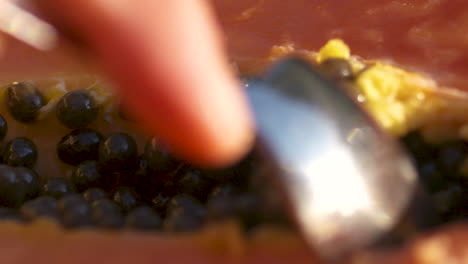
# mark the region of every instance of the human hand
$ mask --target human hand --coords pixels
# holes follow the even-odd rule
[[[132,114],[139,120],[146,131],[161,138],[170,145],[175,154],[198,165],[219,166],[230,164],[246,152],[253,139],[252,124],[246,101],[241,88],[231,71],[223,49],[222,36],[207,2],[202,0],[187,1],[183,0],[162,1],[158,0],[142,0],[138,1],[126,0],[42,0],[37,3],[47,18],[60,28],[77,35],[87,49],[110,78],[117,83],[119,93]],[[64,60],[59,57],[57,61],[49,60],[58,65]],[[42,59],[48,60],[44,54]]]

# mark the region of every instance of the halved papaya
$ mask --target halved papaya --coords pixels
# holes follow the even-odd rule
[[[433,175],[447,177],[451,187],[455,186],[461,191],[456,194],[466,203],[466,174],[468,170],[465,145],[468,138],[468,118],[465,114],[468,107],[466,47],[463,30],[468,21],[468,5],[461,1],[405,0],[353,1],[325,0],[217,0],[212,1],[225,32],[231,60],[241,75],[259,74],[273,61],[287,54],[296,53],[319,65],[328,60],[337,58],[349,62],[354,77],[347,81],[356,97],[386,130],[407,142],[418,134],[422,135],[423,141],[409,141],[408,147],[422,167],[436,163],[440,170],[430,171]],[[152,263],[157,262],[182,263],[264,263],[319,263],[293,231],[263,225],[246,236],[237,223],[214,224],[187,234],[169,234],[157,232],[113,231],[91,229],[71,231],[42,218],[27,225],[0,221],[0,262],[5,263],[108,263]],[[69,75],[33,80],[48,102],[40,111],[37,121],[31,124],[16,121],[10,114],[4,101],[0,105],[0,111],[9,125],[7,140],[24,135],[36,143],[40,157],[34,169],[44,178],[68,175],[75,167],[63,164],[56,155],[56,144],[69,130],[59,123],[54,114],[56,102],[68,91],[87,88],[101,107],[100,114],[91,126],[106,135],[123,131],[135,138],[141,152],[146,138],[131,123],[118,116],[117,103],[97,76]],[[455,259],[462,263],[468,261],[467,249],[463,246],[468,236],[468,229],[465,224],[450,224],[405,244],[405,248],[366,252],[359,252],[345,263],[444,263]],[[450,207],[453,200],[445,182],[432,188],[440,210],[449,221],[466,217],[466,205]],[[427,144],[430,149],[428,157],[419,157],[420,152],[414,146],[414,142]],[[430,159],[433,154],[443,161]],[[421,174],[428,173],[420,168]],[[5,82],[4,87],[11,85]]]

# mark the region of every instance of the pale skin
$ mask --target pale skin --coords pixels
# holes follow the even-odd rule
[[[251,146],[253,139],[253,124],[245,96],[229,65],[222,40],[222,35],[208,2],[203,0],[173,0],[169,1],[157,0],[40,0],[40,7],[52,22],[71,31],[86,44],[87,50],[97,62],[98,67],[117,84],[118,90],[132,112],[141,122],[146,131],[165,140],[179,157],[202,166],[222,166],[231,164],[240,158]],[[67,61],[63,49],[47,54],[39,53],[21,45],[9,45],[4,45],[3,59],[0,63],[0,71],[4,69],[2,77],[6,75],[14,76],[18,71],[27,72],[28,68],[45,66],[60,68],[65,66],[78,69],[83,66]]]

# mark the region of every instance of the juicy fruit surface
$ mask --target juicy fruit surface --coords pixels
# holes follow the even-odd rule
[[[133,261],[140,263],[169,262],[212,263],[286,263],[310,263],[314,261],[302,243],[295,237],[291,238],[289,233],[277,235],[270,230],[265,234],[258,232],[246,241],[236,228],[224,227],[190,235],[177,236],[173,234],[151,236],[122,232],[117,234],[100,231],[74,233],[61,230],[49,223],[37,223],[26,227],[4,224],[0,231],[4,240],[0,240],[6,249],[15,248],[14,253],[0,254],[0,260],[5,257],[5,263],[29,263],[32,258],[36,263],[73,262],[101,263],[105,262],[126,263]],[[349,2],[320,0],[310,1],[246,1],[229,1],[219,0],[215,2],[225,15],[220,17],[224,22],[233,57],[244,73],[256,72],[265,65],[273,45],[291,42],[301,48],[316,50],[330,38],[319,34],[331,34],[328,30],[314,31],[304,35],[304,22],[313,23],[314,19],[323,20],[323,16],[333,17],[341,8],[351,15],[372,9],[364,20],[378,16],[380,6],[384,12],[395,9],[402,12],[407,8],[411,9],[407,16],[412,17],[422,10],[435,11],[434,6],[449,5],[447,1],[414,1],[408,6],[401,1],[385,1],[372,3],[368,1],[353,1],[354,5],[360,8],[349,8]],[[361,263],[426,263],[437,260],[442,264],[445,256],[466,257],[466,253],[455,245],[463,245],[467,234],[459,227],[453,227],[419,244],[415,243],[407,249],[382,260],[382,256],[369,254],[359,255]],[[46,114],[37,126],[20,126],[12,135],[29,131],[28,139],[39,140],[42,136],[46,143],[38,143],[39,154],[50,146],[53,154],[58,140],[69,131],[59,124],[53,115]],[[205,198],[213,203],[212,212],[213,218],[224,214],[239,213],[248,223],[253,215],[250,196],[243,195],[231,200],[229,188]],[[91,214],[102,226],[110,229],[124,225],[128,222],[116,208],[111,200],[92,202]],[[379,30],[370,33],[368,43],[375,45],[369,49],[361,41],[364,34],[356,34],[355,38],[345,37],[354,32],[352,24],[342,32],[335,32],[333,37],[343,37],[358,54],[375,58],[383,58],[371,53],[380,48],[386,59],[393,49],[384,48],[388,40],[379,46],[372,42]],[[194,206],[174,203],[174,199],[161,194],[153,199],[154,207],[162,207],[174,222],[166,221],[165,226],[186,225],[190,228],[197,215],[184,218],[185,206]],[[117,116],[112,124],[105,119],[109,118],[103,112],[91,126],[106,135],[117,132],[131,133],[140,143],[143,137]],[[48,157],[39,157],[37,172],[49,174],[53,177],[67,175],[72,168]],[[42,196],[42,203],[37,203],[28,209],[34,213],[48,212],[58,218],[59,210],[64,211],[64,205],[58,206],[68,196],[62,197],[58,202],[51,198]],[[446,168],[460,163],[456,153],[450,149],[438,151],[442,158],[437,170],[432,170],[432,175],[440,174]],[[436,191],[444,192],[437,199],[443,201],[439,209],[446,213],[448,205],[459,196],[457,189],[447,188]],[[187,188],[198,182],[196,174],[184,174],[182,187],[195,196],[201,195],[199,189]],[[79,219],[80,205],[69,211],[71,225]],[[421,70],[429,69],[440,64],[437,60],[428,66],[426,61]],[[327,22],[338,28],[342,25],[330,18]],[[390,56],[400,63],[406,62],[398,59],[400,55]],[[309,18],[314,9],[318,16]],[[99,192],[89,192],[86,199]],[[441,78],[446,84],[451,84],[449,79]],[[87,86],[75,85],[75,89]],[[367,25],[358,32],[371,27]],[[27,211],[27,206],[23,206],[22,211]],[[224,198],[217,200],[217,194]],[[18,125],[12,120],[13,127]],[[48,93],[48,100],[53,97]],[[407,21],[401,18],[397,21]]]
[[[244,176],[249,174],[252,165],[250,159],[240,166],[218,171],[205,172],[189,167],[174,166],[177,164],[153,138],[146,146],[143,157],[138,157],[137,143],[127,133],[107,133],[107,137],[100,145],[99,155],[93,154],[85,155],[92,160],[84,161],[72,174],[71,181],[62,177],[53,176],[47,180],[42,188],[41,197],[26,202],[20,209],[21,216],[30,221],[43,217],[61,224],[66,228],[100,227],[100,231],[92,231],[93,235],[104,234],[102,238],[107,238],[112,233],[105,233],[101,230],[114,230],[123,228],[132,229],[162,228],[173,236],[179,232],[196,231],[195,236],[201,236],[200,230],[204,227],[206,218],[214,223],[220,220],[238,219],[248,230],[264,220],[263,209],[255,194],[247,192],[241,188],[252,185]],[[104,173],[120,173],[128,167],[143,168],[156,173],[149,180],[156,186],[165,190],[151,200],[156,211],[137,211],[139,205],[137,195],[125,186],[114,191],[112,196],[107,199],[93,198],[102,196],[97,190],[87,192],[82,196],[76,193],[74,184],[79,183],[79,191],[98,186],[101,171],[95,166],[97,157],[100,164],[104,165]],[[464,192],[460,186],[452,185],[436,192],[434,198],[439,204],[436,209],[449,220],[458,219],[464,215],[450,215],[454,209],[463,211]],[[458,176],[458,170],[451,170],[460,166],[464,158],[465,150],[459,148],[457,143],[441,147],[437,151],[437,163],[439,174]],[[322,53],[321,62],[325,64],[328,74],[332,74],[338,79],[354,79],[349,74],[349,68],[343,66],[343,61],[339,61],[337,66],[326,64],[336,50],[340,55],[343,49],[325,48],[326,52]],[[227,242],[218,240],[214,242],[191,240],[189,236],[184,236],[176,246],[197,247],[189,243],[208,243],[210,249],[196,248],[202,252],[216,252],[217,244]],[[290,252],[295,252],[298,262],[307,262],[309,257],[301,243],[295,242],[298,248],[291,249],[281,245],[281,249],[289,256]],[[252,252],[245,250],[234,254],[235,258],[257,261],[264,258],[261,250]],[[87,166],[91,166],[91,171],[81,175],[76,171]],[[150,254],[144,254],[143,261],[155,257]],[[118,237],[129,239],[122,230]],[[87,149],[87,144],[79,144],[79,149]],[[80,231],[79,237],[86,237],[86,231]],[[4,214],[14,218],[14,212],[7,212]],[[224,228],[217,231],[224,234],[229,230]],[[18,198],[12,196],[15,208]],[[93,244],[98,247],[107,250],[102,244]],[[271,244],[265,247],[269,250],[277,244]],[[60,233],[61,240],[68,236],[64,233]],[[207,202],[207,208],[197,199]],[[206,257],[201,256],[200,261],[207,261]],[[420,149],[410,149],[418,154]],[[43,232],[53,232],[54,227]],[[115,241],[110,247],[115,251]],[[254,230],[254,237],[258,235],[258,230]],[[174,169],[177,173],[167,173]],[[165,236],[156,239],[169,239]],[[237,242],[246,245],[246,241]],[[23,230],[32,227],[27,225]],[[221,185],[213,189],[216,184]],[[178,192],[184,193],[174,196]],[[44,122],[42,118],[38,123]],[[28,236],[25,241],[30,241]]]
[[[243,73],[256,72],[265,68],[271,47],[291,42],[297,49],[317,50],[331,38],[343,38],[353,49],[355,53],[368,59],[389,60],[421,72],[427,72],[443,85],[467,90],[468,57],[466,50],[466,42],[464,30],[467,26],[468,2],[461,0],[432,1],[428,0],[383,0],[379,1],[365,0],[342,1],[338,0],[296,0],[292,1],[270,0],[217,0],[213,2],[217,9],[225,33],[231,56]]]

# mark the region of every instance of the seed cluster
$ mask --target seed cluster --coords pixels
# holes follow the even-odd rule
[[[247,231],[265,223],[271,223],[290,226],[285,214],[279,205],[280,196],[269,185],[271,181],[252,153],[234,166],[220,170],[205,170],[188,165],[175,159],[167,145],[156,138],[148,139],[141,153],[134,138],[124,132],[104,134],[88,125],[95,120],[100,110],[91,93],[85,89],[66,93],[58,102],[55,108],[57,120],[70,131],[57,142],[56,153],[60,161],[72,167],[72,173],[66,177],[51,178],[46,175],[39,175],[33,170],[39,154],[33,141],[25,137],[14,138],[4,145],[1,152],[3,162],[0,166],[0,219],[27,223],[40,218],[46,218],[61,224],[64,228],[86,228],[154,230],[172,232],[183,232],[194,231],[207,224],[228,219],[237,219]],[[422,181],[430,193],[437,212],[445,222],[468,217],[468,180],[459,172],[468,150],[468,143],[460,141],[432,145],[425,142],[418,133],[412,133],[401,139],[414,158]],[[9,112],[16,121],[27,124],[37,121],[39,109],[46,104],[44,97],[33,83],[13,83],[7,90],[6,103]],[[350,84],[355,77],[348,62],[341,59],[328,59],[318,65],[324,74],[337,81]],[[0,115],[0,141],[9,132],[7,122]],[[122,120],[130,120],[120,107],[116,107]],[[247,90],[250,81],[255,79],[245,78]]]
[[[91,93],[86,90],[77,90],[65,94],[54,107],[58,122],[70,130],[57,142],[56,154],[60,161],[74,168],[70,175],[53,178],[38,174],[33,170],[39,154],[33,141],[27,138],[15,138],[5,145],[2,152],[4,165],[0,166],[0,219],[20,221],[26,223],[41,218],[46,218],[61,224],[64,228],[92,228],[117,229],[124,228],[178,232],[194,231],[209,222],[236,218],[248,230],[266,221],[277,223],[286,223],[284,215],[276,208],[263,206],[261,190],[265,185],[260,186],[253,179],[254,175],[253,158],[250,156],[233,167],[215,171],[196,168],[175,159],[166,145],[156,138],[149,139],[140,154],[137,143],[133,137],[123,132],[104,134],[90,126],[100,110]],[[33,83],[14,83],[8,89],[23,89],[27,88],[27,92],[15,92],[14,103],[10,97],[6,98],[7,102],[19,109],[34,109],[35,114],[31,116],[31,111],[14,111],[9,107],[9,112],[16,121],[24,123],[38,122],[38,112],[45,103],[43,95]],[[7,134],[7,122],[0,117],[0,136]],[[37,101],[24,98],[33,96],[41,99],[41,104],[28,105]],[[120,106],[117,111],[123,112]],[[122,119],[128,120],[125,114]]]
[[[467,176],[463,174],[461,169],[468,152],[468,143],[460,140],[456,141],[447,142],[440,144],[430,144],[425,142],[419,133],[413,132],[402,138],[402,141],[415,160],[421,181],[430,195],[436,211],[443,222],[465,219],[468,217],[468,185]]]

